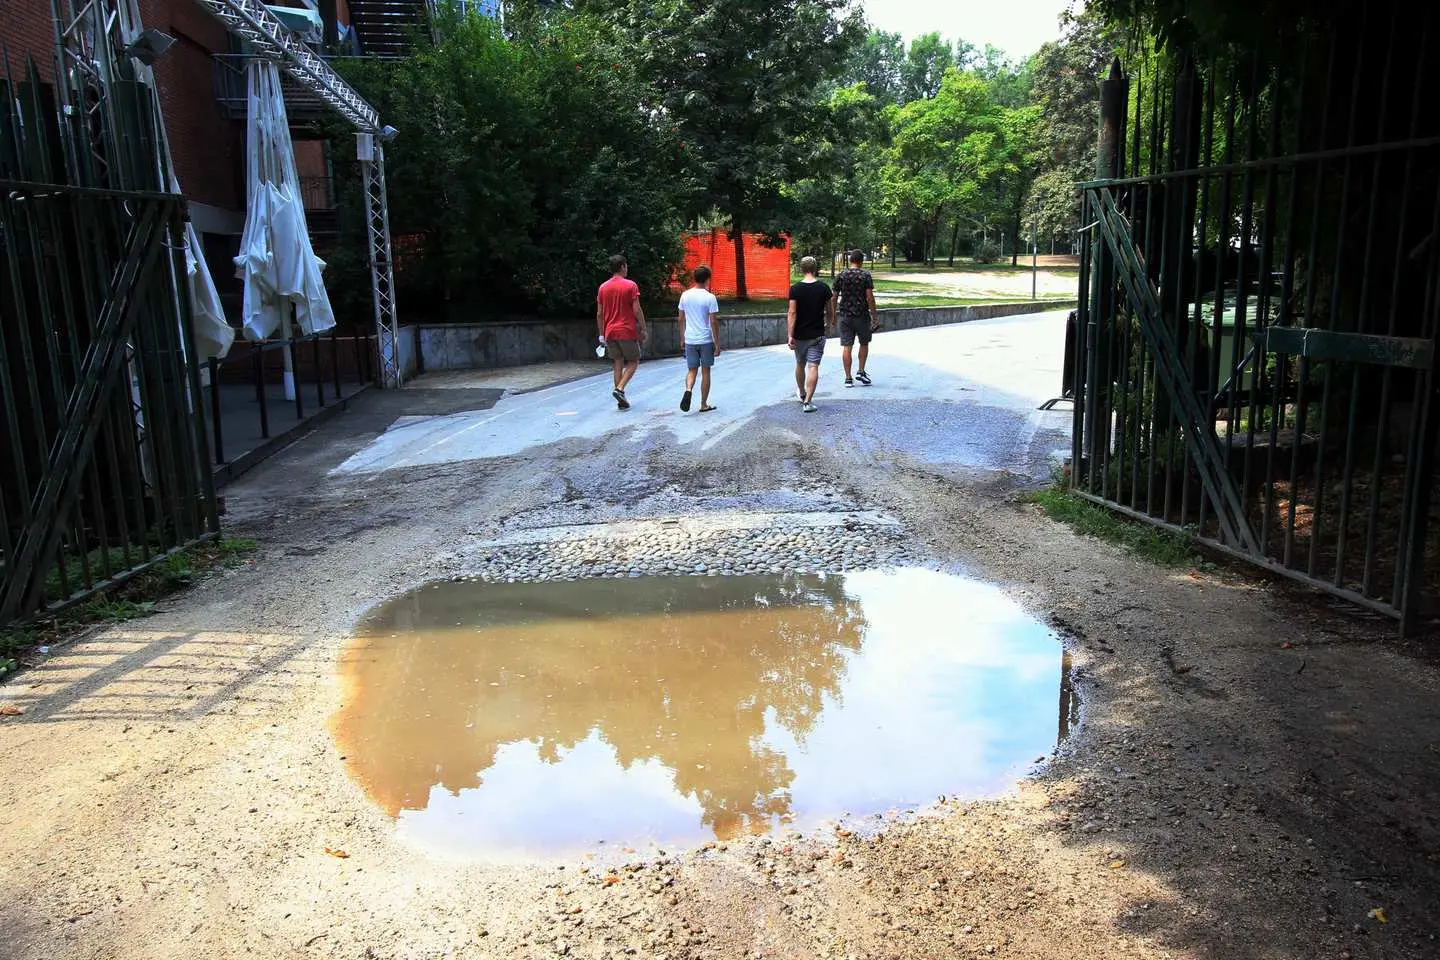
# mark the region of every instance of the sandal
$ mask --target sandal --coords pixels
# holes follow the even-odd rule
[[[715,405],[703,405],[699,408],[698,412],[702,413],[715,411],[717,408]]]

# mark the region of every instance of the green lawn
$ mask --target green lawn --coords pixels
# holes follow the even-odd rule
[[[933,293],[931,288],[921,285],[897,283],[892,286],[886,281],[877,281],[877,289],[888,294],[900,294],[900,296],[888,296],[877,303],[880,309],[957,306],[1026,302],[1026,298],[1007,297],[1003,298],[974,298]],[[786,314],[789,301],[782,299],[753,299],[745,301],[720,299],[720,317]],[[678,308],[675,302],[645,305],[646,314],[650,323],[674,322]]]

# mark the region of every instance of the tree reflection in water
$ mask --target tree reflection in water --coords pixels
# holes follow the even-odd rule
[[[775,577],[655,578],[516,585],[445,583],[403,597],[368,620],[341,664],[347,693],[335,729],[353,774],[389,813],[423,809],[436,783],[453,793],[482,786],[502,746],[537,742],[541,760],[551,763],[595,733],[611,746],[623,766],[654,760],[672,772],[676,789],[700,803],[704,824],[722,838],[762,830],[789,817],[792,774],[785,756],[762,742],[768,718],[803,743],[830,698],[837,698],[849,658],[860,649],[867,626],[859,603],[845,592],[843,577],[785,575]]]

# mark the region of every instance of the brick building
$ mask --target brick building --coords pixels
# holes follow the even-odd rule
[[[189,204],[191,218],[202,239],[208,264],[233,324],[239,316],[240,285],[231,266],[245,222],[245,128],[244,45],[196,0],[137,0],[144,27],[156,29],[174,38],[174,44],[153,64],[175,172]],[[18,81],[32,59],[43,82],[52,82],[56,63],[56,24],[51,0],[0,0],[5,12],[0,19],[0,48],[7,56]],[[307,208],[314,212],[312,230],[333,230],[328,145],[293,119],[296,158]],[[362,32],[354,27],[348,0],[275,0],[270,9],[291,8],[316,22],[315,40],[327,34],[334,48],[350,53],[363,53]],[[389,37],[377,35],[372,42],[376,51],[390,53]],[[398,6],[422,11],[425,0],[402,1]],[[376,0],[355,0],[360,8],[377,6]],[[394,20],[393,10],[384,9],[384,18]],[[392,7],[390,0],[380,0],[380,6]]]

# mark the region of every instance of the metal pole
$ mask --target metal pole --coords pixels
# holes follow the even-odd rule
[[[1092,273],[1090,294],[1092,301],[1085,337],[1088,364],[1086,425],[1088,440],[1086,480],[1094,480],[1090,473],[1098,468],[1108,444],[1111,374],[1107,363],[1110,328],[1113,324],[1115,277],[1113,259],[1100,232],[1093,233]],[[1100,116],[1095,173],[1098,181],[1119,176],[1123,144],[1121,134],[1128,102],[1128,85],[1118,57],[1112,60],[1108,76],[1100,85]],[[1097,203],[1093,212],[1098,218],[1101,209]]]
[[[391,241],[384,170],[383,147],[371,132],[356,133],[358,159],[361,165],[366,205],[369,262],[371,273],[381,387],[398,388],[403,384],[399,358],[399,335],[394,290]]]

